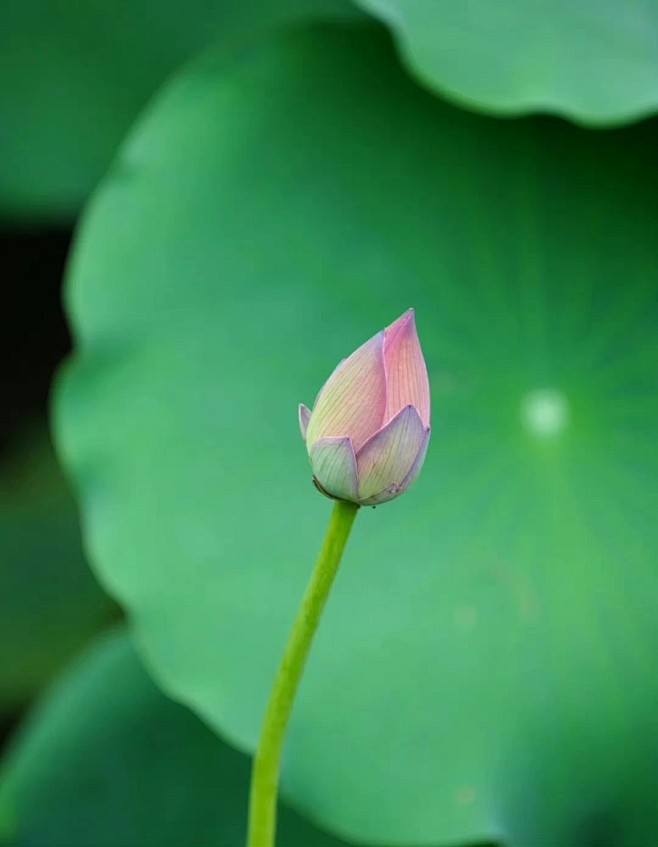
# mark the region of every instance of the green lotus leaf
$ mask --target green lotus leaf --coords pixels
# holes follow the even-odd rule
[[[83,554],[76,506],[54,456],[48,437],[41,427],[35,427],[18,440],[3,459],[0,478],[0,709],[14,709],[26,702],[64,663],[117,614],[116,606],[98,587]]]
[[[222,742],[186,709],[168,700],[153,684],[137,659],[129,637],[119,630],[103,637],[78,661],[71,666],[36,709],[0,765],[0,844],[7,838],[14,847],[51,847],[56,844],[71,847],[116,847],[121,844],[160,847],[238,845],[244,842],[250,760]],[[284,806],[280,813],[280,844],[284,847],[348,847],[347,843],[330,837]]]
[[[347,0],[243,0],[237,3],[226,0],[189,0],[184,6],[172,0],[140,0],[139,4],[109,3],[105,0],[4,0],[0,9],[0,113],[3,127],[0,136],[0,214],[5,217],[69,219],[76,215],[109,164],[122,139],[142,107],[170,73],[216,38],[225,43],[241,39],[252,32],[296,21],[355,17],[356,11]]]
[[[535,0],[473,0],[461,3],[444,0],[357,0],[365,8],[390,26],[413,73],[431,88],[471,108],[498,115],[517,115],[540,111],[559,114],[584,124],[618,125],[647,116],[658,109],[658,6],[650,0],[638,0],[632,7],[609,0],[553,0],[548,4]]]
[[[453,844],[487,838],[525,847],[530,844],[601,845],[612,832],[614,847],[635,847],[657,840],[656,777],[658,678],[657,568],[657,239],[655,124],[609,134],[587,132],[553,119],[498,122],[453,109],[415,86],[401,70],[388,40],[377,30],[333,27],[299,30],[234,53],[207,55],[169,85],[142,121],[84,218],[70,271],[68,305],[79,348],[59,387],[56,416],[60,450],[78,486],[94,566],[105,584],[131,611],[145,653],[165,689],[246,750],[253,750],[270,682],[326,525],[331,504],[314,490],[297,423],[297,402],[310,403],[334,364],[413,304],[433,391],[433,434],[424,470],[414,488],[396,501],[359,516],[299,694],[288,736],[283,773],[283,793],[311,816],[347,836],[387,844]]]

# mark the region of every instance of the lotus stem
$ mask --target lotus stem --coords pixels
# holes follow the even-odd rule
[[[260,738],[253,765],[250,790],[247,847],[274,847],[275,841],[278,786],[281,756],[286,730],[307,657],[327,599],[336,575],[359,505],[336,500],[325,539],[293,625],[271,690],[262,725]]]

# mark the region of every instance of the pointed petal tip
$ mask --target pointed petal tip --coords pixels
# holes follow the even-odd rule
[[[385,330],[384,358],[387,371],[387,399],[386,418],[390,419],[402,408],[410,403],[416,407],[424,424],[429,426],[430,414],[430,396],[427,369],[416,327],[414,309],[412,307]]]
[[[415,325],[415,311],[413,307],[410,307],[394,321],[386,327],[384,331],[387,337],[392,332],[394,333],[406,327],[408,323]]]
[[[298,416],[301,435],[303,440],[306,441],[306,437],[309,423],[311,416],[311,410],[303,404],[299,404],[298,411]]]

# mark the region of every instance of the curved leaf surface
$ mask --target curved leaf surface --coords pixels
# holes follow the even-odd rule
[[[244,842],[250,760],[216,738],[195,716],[163,696],[144,672],[126,633],[116,632],[100,639],[86,655],[71,667],[33,713],[0,767],[0,839],[9,838],[12,847],[91,847],[116,847],[120,845],[164,847],[238,845]],[[346,843],[325,834],[288,809],[281,808],[279,830],[281,847],[349,847]]]
[[[399,40],[410,67],[426,85],[470,108],[498,115],[518,115],[533,112],[552,112],[584,124],[617,125],[645,117],[658,109],[658,7],[650,0],[637,0],[632,5],[606,0],[510,0],[455,2],[451,0],[358,0],[363,6],[388,24]]]
[[[59,220],[75,216],[109,164],[122,139],[142,107],[160,84],[182,63],[217,39],[226,44],[255,32],[295,21],[355,17],[356,11],[347,0],[243,0],[238,4],[223,0],[188,0],[184,6],[172,0],[140,0],[139,4],[87,0],[73,3],[66,0],[4,0],[0,13],[0,112],[3,121],[0,136],[0,214],[6,217],[32,217]]]
[[[115,605],[99,588],[83,554],[76,506],[54,456],[46,433],[35,430],[24,437],[4,460],[0,482],[0,708],[14,709],[32,697],[51,676],[100,629],[118,614]]]
[[[658,589],[656,324],[658,251],[653,124],[604,136],[552,121],[495,122],[447,107],[409,82],[381,33],[328,28],[296,32],[234,55],[209,55],[168,87],[143,122],[87,214],[72,265],[68,300],[79,350],[60,387],[57,418],[61,449],[80,489],[93,560],[104,582],[132,611],[142,645],[166,689],[247,750],[253,748],[273,671],[325,527],[330,504],[314,491],[296,419],[298,401],[311,402],[334,363],[413,304],[433,389],[433,438],[424,470],[413,490],[392,504],[360,514],[294,710],[284,765],[283,791],[311,815],[351,836],[391,844],[446,843],[503,836],[509,844],[590,844],[602,820],[619,847],[658,837],[655,786],[658,620],[654,607]]]

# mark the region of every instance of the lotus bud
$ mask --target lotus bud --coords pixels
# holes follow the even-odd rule
[[[302,404],[299,408],[300,427],[308,452],[316,486],[329,497],[365,505],[376,505],[392,499],[403,493],[416,479],[424,461],[430,434],[430,400],[428,376],[415,325],[414,312],[410,309],[393,323],[369,340],[338,365],[319,393],[312,411]]]

